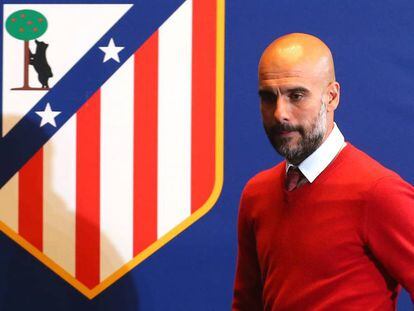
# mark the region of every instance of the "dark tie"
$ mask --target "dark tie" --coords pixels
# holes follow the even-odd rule
[[[297,167],[291,166],[288,171],[286,175],[285,186],[287,191],[291,191],[297,188],[299,186],[298,185],[302,184],[301,181],[303,180],[304,176]]]

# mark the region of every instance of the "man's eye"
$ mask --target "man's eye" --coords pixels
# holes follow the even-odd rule
[[[293,101],[301,101],[299,100],[303,99],[304,95],[300,93],[294,93],[290,95],[290,99]]]

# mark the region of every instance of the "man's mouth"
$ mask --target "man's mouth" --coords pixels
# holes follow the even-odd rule
[[[284,126],[278,125],[276,125],[266,130],[269,136],[269,137],[273,137],[277,139],[281,138],[285,138],[287,139],[296,136],[296,134],[294,133],[300,134],[300,130],[299,127],[295,127],[290,125],[282,125]]]
[[[284,131],[279,131],[276,133],[280,136],[284,137],[294,135],[292,134],[296,132],[297,131],[282,130]]]

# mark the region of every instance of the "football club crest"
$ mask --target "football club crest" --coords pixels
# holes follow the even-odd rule
[[[224,0],[148,0],[133,4],[3,4],[2,45],[2,58],[0,166],[0,229],[83,294],[92,299],[208,212],[217,200],[221,190],[223,177],[224,14]]]

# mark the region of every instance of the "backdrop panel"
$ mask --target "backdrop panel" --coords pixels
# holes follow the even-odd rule
[[[91,300],[86,297],[71,285],[4,234],[0,233],[0,310],[28,310],[32,309],[61,310],[230,310],[236,258],[236,226],[239,197],[245,182],[258,171],[272,166],[281,160],[268,143],[261,124],[257,91],[257,63],[264,48],[276,37],[291,32],[306,32],[320,37],[332,50],[335,59],[337,80],[341,83],[341,101],[335,116],[337,123],[347,140],[399,174],[410,183],[414,183],[414,163],[412,159],[414,138],[413,120],[414,116],[414,18],[414,3],[409,0],[358,1],[300,0],[269,0],[243,1],[227,0],[225,14],[224,147],[224,179],[220,196],[212,209],[204,216]],[[106,3],[131,4],[147,8],[149,12],[157,10],[147,0],[127,1],[103,1],[87,1],[98,4]],[[399,299],[398,310],[412,310],[412,304],[404,290]],[[174,10],[180,1],[171,1],[169,6],[159,11],[161,15]],[[70,272],[74,263],[54,254]],[[121,262],[125,250],[133,249],[133,244],[119,246]],[[111,268],[109,260],[99,272],[106,275]],[[2,1],[0,16],[4,16],[5,7],[14,1]],[[182,213],[193,214],[189,199],[185,197],[187,209]],[[191,175],[177,181],[183,185],[190,185]],[[172,224],[164,224],[157,232],[166,232]],[[186,216],[178,213],[171,217],[179,220]],[[189,64],[184,62],[181,67],[189,72]],[[181,51],[190,44],[183,39]],[[1,37],[6,35],[3,21]],[[50,2],[35,0],[29,4]],[[179,166],[181,156],[175,158]],[[2,122],[3,132],[8,127]],[[190,112],[183,107],[183,114]],[[109,227],[116,234],[118,229]],[[1,69],[6,69],[4,60]],[[82,3],[74,0],[70,4]],[[109,248],[109,243],[102,246]],[[126,210],[125,219],[129,217]]]

